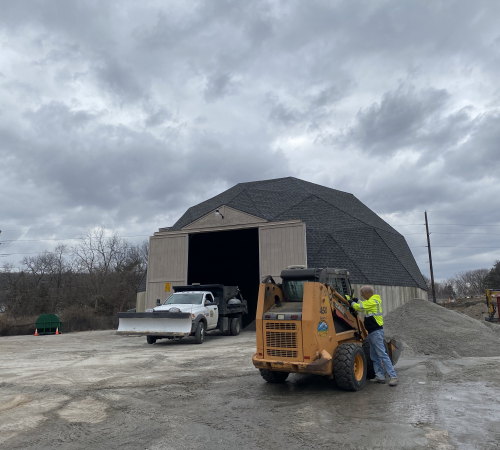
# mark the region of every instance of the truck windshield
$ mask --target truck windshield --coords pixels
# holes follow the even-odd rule
[[[175,304],[201,304],[203,298],[203,294],[197,293],[173,293],[164,303],[164,305]]]
[[[303,300],[304,280],[283,280],[283,286],[284,294],[286,301],[295,302],[302,302]]]

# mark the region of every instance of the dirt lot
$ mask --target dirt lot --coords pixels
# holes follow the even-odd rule
[[[444,301],[440,304],[446,308],[450,310],[463,313],[480,321],[484,321],[488,314],[488,307],[486,304],[486,297],[479,298],[475,297],[476,298],[459,298],[454,302],[450,302]],[[498,311],[495,311],[494,318],[498,320]],[[494,306],[497,307],[496,299],[495,301]]]
[[[304,449],[492,449],[500,446],[500,357],[477,358],[412,357],[400,360],[396,367],[401,384],[395,388],[384,385],[369,386],[357,393],[338,391],[329,381],[312,376],[292,375],[285,385],[267,385],[250,363],[255,343],[255,332],[245,332],[237,337],[209,335],[203,345],[194,345],[191,338],[179,342],[161,341],[154,345],[147,345],[144,338],[120,337],[112,331],[96,331],[50,336],[17,336],[0,338],[0,447],[11,449],[166,449]]]

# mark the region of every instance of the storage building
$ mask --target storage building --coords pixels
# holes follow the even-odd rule
[[[266,275],[272,275],[278,283],[281,270],[290,265],[305,265],[309,267],[336,267],[349,269],[353,286],[357,295],[362,285],[371,284],[383,299],[385,314],[413,298],[427,298],[426,284],[404,237],[351,194],[304,181],[293,177],[253,182],[241,183],[212,198],[192,207],[170,228],[162,228],[151,237],[147,275],[143,283],[145,293],[139,292],[137,310],[143,311],[170,296],[172,286],[199,283],[217,283],[238,286],[249,303],[250,313],[244,324],[254,320],[259,283]]]

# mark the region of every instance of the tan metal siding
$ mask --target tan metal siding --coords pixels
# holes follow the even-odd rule
[[[137,293],[136,302],[136,312],[145,312],[146,293],[144,290],[143,292],[139,292]]]
[[[281,226],[259,227],[260,270],[261,281],[266,275],[272,275],[276,282],[280,281],[279,275],[283,269],[290,265],[307,265],[305,223],[299,223]]]
[[[179,281],[167,281],[171,283],[171,292],[165,292],[165,282],[148,283],[148,288],[147,293],[148,297],[147,308],[154,308],[157,304],[157,299],[160,299],[160,305],[173,293],[173,286],[183,286],[187,284],[187,282],[183,280]]]
[[[197,220],[189,224],[182,228],[184,230],[188,230],[200,228],[204,228],[208,230],[210,228],[218,228],[222,226],[241,225],[248,224],[267,223],[267,220],[234,209],[224,205],[223,205],[218,208],[221,215],[216,215],[214,210]]]
[[[165,283],[169,282],[173,285],[183,285],[187,284],[188,244],[188,234],[178,234],[170,236],[155,236],[150,238],[150,244],[148,262],[147,284],[146,293],[146,308],[153,308],[156,304],[156,299],[164,300],[171,294],[165,291]]]

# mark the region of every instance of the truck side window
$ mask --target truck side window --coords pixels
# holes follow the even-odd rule
[[[214,301],[212,296],[211,294],[207,294],[206,297],[206,301],[210,302],[211,304]]]

